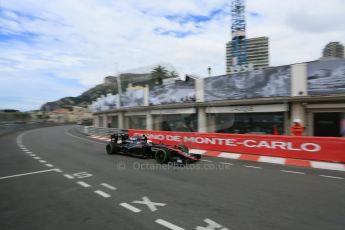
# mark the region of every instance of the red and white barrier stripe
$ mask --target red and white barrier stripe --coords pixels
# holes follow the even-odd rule
[[[215,151],[195,149],[190,149],[190,153],[195,153],[210,157],[215,157],[240,160],[251,161],[266,163],[293,166],[321,169],[341,171],[345,171],[345,164],[339,163],[325,162],[308,160],[298,159],[286,158],[266,156],[249,154],[231,153],[227,152]],[[89,137],[103,141],[110,141],[110,136],[102,136],[92,135]]]
[[[203,155],[203,156],[216,157],[232,159],[251,161],[266,163],[294,166],[313,168],[320,169],[324,169],[341,171],[345,171],[345,164],[339,163],[326,162],[316,161],[297,159],[285,158],[266,156],[247,154],[232,153],[216,151],[201,150],[197,149],[190,149],[190,153],[197,153]]]

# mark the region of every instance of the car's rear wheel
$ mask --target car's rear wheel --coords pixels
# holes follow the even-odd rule
[[[119,149],[119,146],[117,144],[113,143],[108,143],[106,146],[106,150],[107,154],[114,154],[118,153]]]
[[[166,149],[160,149],[156,151],[155,156],[156,161],[161,164],[168,163],[170,159],[170,152]]]
[[[187,146],[183,145],[180,145],[176,147],[182,151],[182,152],[189,153],[189,150]]]

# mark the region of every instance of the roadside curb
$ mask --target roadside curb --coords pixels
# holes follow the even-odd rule
[[[204,156],[230,159],[247,161],[251,161],[263,163],[267,163],[283,165],[292,166],[304,167],[308,168],[323,169],[339,171],[345,171],[345,164],[319,161],[315,161],[299,159],[286,158],[266,156],[260,155],[245,154],[214,151],[203,150],[195,149],[190,149],[190,152],[200,154]]]

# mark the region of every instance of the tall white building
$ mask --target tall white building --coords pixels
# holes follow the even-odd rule
[[[269,41],[268,37],[257,37],[259,38],[254,38],[246,39],[247,53],[247,60],[248,64],[253,64],[255,69],[258,69],[265,68],[269,67]],[[226,73],[230,75],[230,67],[233,65],[232,60],[233,59],[232,54],[232,41],[229,41],[226,45]]]
[[[323,57],[329,57],[344,58],[344,46],[339,42],[331,42],[327,44],[323,50]]]

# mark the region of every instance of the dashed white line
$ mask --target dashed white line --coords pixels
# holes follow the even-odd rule
[[[65,177],[69,179],[74,179],[74,177],[68,174],[64,174],[64,178]]]
[[[39,157],[33,157],[33,158],[38,160],[42,158]]]
[[[235,165],[232,163],[224,162],[220,162],[220,164],[231,165]]]
[[[64,172],[60,169],[56,168],[55,170],[60,173]]]
[[[26,173],[13,175],[10,176],[0,177],[0,179],[5,179],[10,178],[23,176],[42,173],[53,171],[56,171],[56,169],[51,169],[49,170],[44,170],[33,172]]]
[[[299,174],[303,174],[303,175],[306,173],[295,171],[283,170],[279,170],[286,173]]]
[[[107,198],[111,197],[111,195],[100,190],[93,191],[95,192],[95,193],[105,198]]]
[[[47,161],[43,160],[39,160],[39,162],[43,163],[47,163]]]
[[[77,182],[75,182],[83,187],[90,187],[92,186],[82,181],[79,181]]]
[[[331,176],[325,175],[321,175],[319,176],[328,178],[339,179],[345,179],[342,177]]]
[[[37,155],[34,154],[30,154],[30,156],[35,157]]]
[[[245,165],[243,166],[249,168],[262,169],[262,167],[254,166],[249,165]]]
[[[137,213],[141,212],[141,210],[127,203],[120,203],[119,205],[135,213]]]
[[[212,162],[214,161],[206,160],[201,160],[199,161],[208,162]]]
[[[54,165],[50,164],[44,164],[48,167],[54,167]]]
[[[173,230],[184,230],[184,229],[176,225],[162,219],[158,219],[156,220],[155,221],[155,222],[161,225],[162,225],[167,228]]]
[[[117,188],[105,183],[101,183],[101,185],[111,190],[117,190]]]

